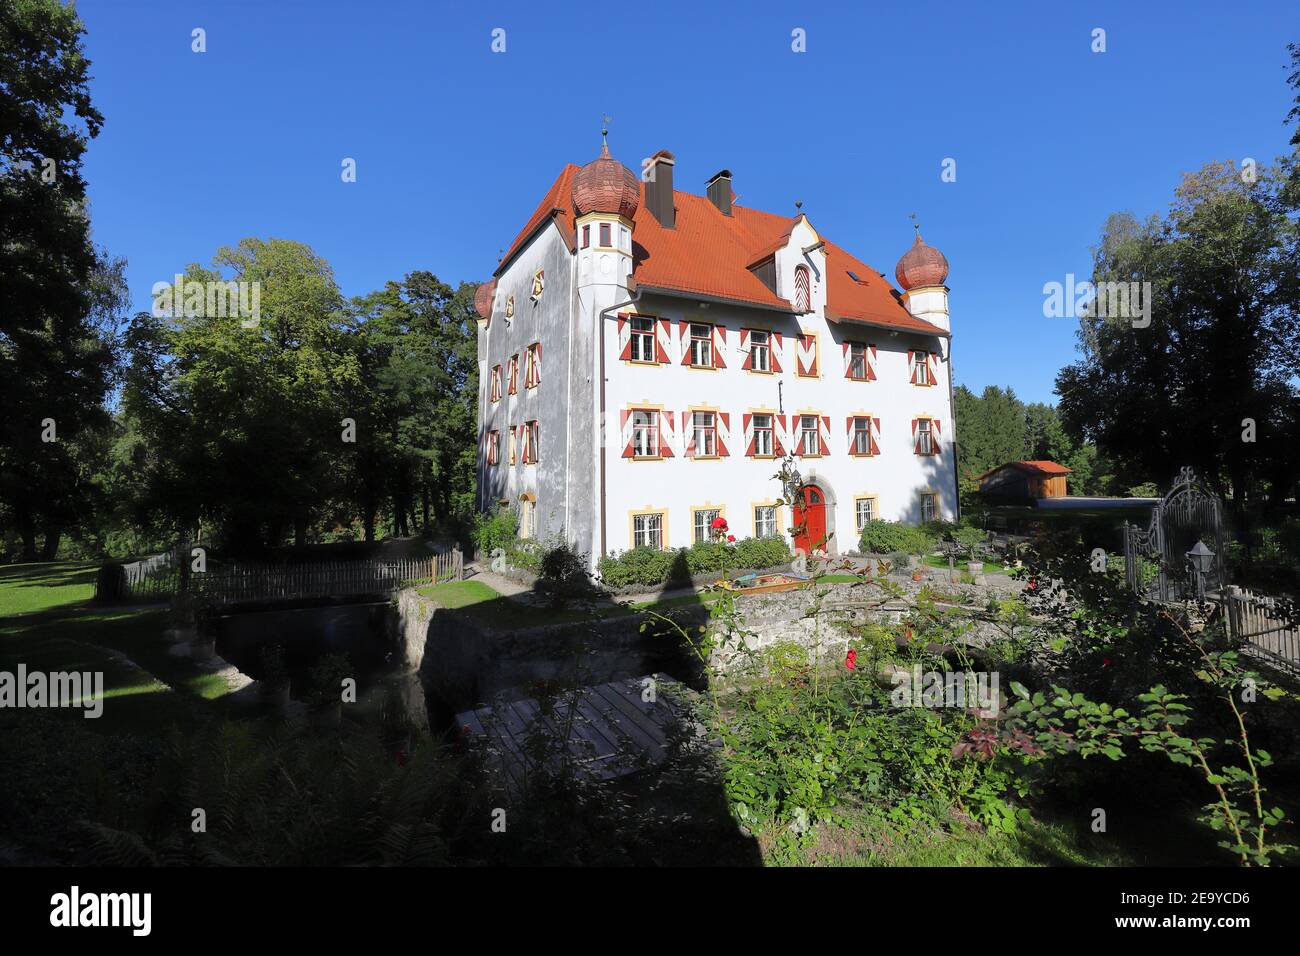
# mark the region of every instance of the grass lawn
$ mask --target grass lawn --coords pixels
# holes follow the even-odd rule
[[[1005,565],[997,562],[984,562],[983,566],[983,574],[1006,574],[1007,570]],[[924,558],[924,562],[927,566],[948,569],[948,558],[932,555]],[[967,560],[960,559],[955,562],[955,567],[958,572],[966,571]]]
[[[849,813],[841,826],[819,826],[813,845],[800,852],[801,865],[863,867],[923,867],[1132,866],[1140,863],[1112,838],[1059,823],[1034,819],[1020,825],[1014,833],[1008,834],[990,830],[965,828],[958,824],[946,830],[928,826],[901,827],[864,813]]]
[[[37,612],[56,607],[84,603],[93,597],[97,565],[74,562],[49,562],[0,566],[0,617]]]

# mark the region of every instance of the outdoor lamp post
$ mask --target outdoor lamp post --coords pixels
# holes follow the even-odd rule
[[[1193,572],[1195,591],[1198,600],[1203,600],[1205,595],[1205,580],[1212,569],[1215,555],[1199,538],[1192,549],[1185,553]]]

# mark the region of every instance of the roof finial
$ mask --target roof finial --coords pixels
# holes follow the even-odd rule
[[[922,241],[919,230],[919,221],[916,213],[912,212],[909,217],[912,219],[916,237],[915,241],[918,243]]]
[[[802,200],[795,199],[795,204],[797,212],[801,210],[802,206]]]
[[[606,114],[602,114],[602,128],[601,132],[602,138],[602,156],[610,156],[607,143],[608,127],[613,118]]]

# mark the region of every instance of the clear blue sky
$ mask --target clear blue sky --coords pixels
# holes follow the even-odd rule
[[[732,169],[740,203],[791,214],[798,198],[817,229],[888,275],[911,241],[910,212],[949,260],[956,377],[965,385],[1011,384],[1025,400],[1052,400],[1054,373],[1074,356],[1075,320],[1043,318],[1043,283],[1090,274],[1090,249],[1110,211],[1164,212],[1180,174],[1215,159],[1270,161],[1286,147],[1286,41],[1300,39],[1300,7],[1292,0],[1252,2],[1024,2],[680,3],[675,0],[448,4],[421,0],[81,0],[96,103],[107,121],[86,160],[96,241],[126,259],[135,308],[148,309],[151,286],[247,235],[304,241],[331,262],[345,294],[361,294],[419,268],[452,282],[484,279],[565,161],[583,163],[597,154],[602,113],[612,115],[610,149],[631,168],[660,147],[677,154],[676,186],[696,193],[720,167]],[[341,182],[342,158],[356,158],[358,182]],[[1106,29],[1107,53],[1091,53],[1091,30]],[[206,29],[207,53],[191,52],[193,28]],[[790,51],[794,28],[806,29],[807,53]],[[506,30],[506,53],[491,52],[491,30]],[[957,182],[941,182],[941,163],[957,160]]]

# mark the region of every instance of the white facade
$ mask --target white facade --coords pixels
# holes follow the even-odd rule
[[[635,223],[619,216],[595,213],[574,220],[575,235],[566,237],[558,224],[545,225],[517,251],[498,280],[491,319],[480,323],[480,508],[502,503],[528,508],[538,537],[562,536],[596,559],[634,547],[636,530],[657,527],[661,547],[688,546],[697,538],[696,511],[718,509],[738,539],[759,534],[754,509],[776,507],[776,532],[786,536],[793,524],[791,507],[778,505],[780,456],[752,454],[746,416],[772,415],[774,437],[785,451],[795,451],[797,468],[825,497],[826,550],[835,554],[858,549],[860,502],[869,501],[871,517],[919,523],[923,514],[952,521],[957,513],[950,357],[948,336],[828,317],[825,249],[807,217],[798,217],[774,259],[776,295],[797,303],[796,270],[808,270],[808,311],[779,310],[637,289],[634,266]],[[491,369],[539,341],[543,356],[541,383],[528,393],[491,400]],[[940,330],[949,330],[946,287],[930,285],[902,295],[908,310]],[[508,461],[508,428],[537,420],[541,450],[536,464]],[[692,367],[687,361],[693,324],[714,326],[709,345],[725,367]],[[717,445],[711,454],[693,454],[691,419],[696,412],[714,416]],[[745,369],[752,331],[769,333],[770,372]],[[849,342],[866,346],[871,372],[864,381],[846,376]],[[799,417],[814,415],[819,424],[816,454],[797,448]],[[869,421],[874,454],[854,455],[850,419]],[[628,354],[634,319],[652,320],[648,351]],[[644,427],[629,455],[639,411],[653,415],[656,448],[646,455]],[[547,288],[535,303],[527,295],[533,274],[544,266]],[[501,436],[497,464],[486,463],[486,435],[493,430]],[[932,453],[918,454],[917,427],[931,431]],[[514,295],[514,317],[504,322],[505,302]],[[609,226],[609,245],[600,244],[600,225]],[[926,367],[913,381],[917,361]],[[815,349],[816,369],[806,368]]]

